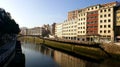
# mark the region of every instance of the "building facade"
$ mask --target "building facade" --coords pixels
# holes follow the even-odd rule
[[[56,24],[55,27],[55,37],[60,38],[62,38],[62,23],[58,23],[60,24]]]
[[[51,35],[53,35],[54,37],[55,33],[55,29],[56,23],[54,23],[52,24],[52,28]]]
[[[35,28],[27,29],[26,30],[26,35],[40,35],[41,37],[42,33],[42,30],[43,32],[42,27],[33,27]]]
[[[116,21],[115,30],[115,41],[119,41],[120,43],[120,7],[118,5],[115,9],[115,16],[116,18],[115,23]]]
[[[66,20],[70,20],[75,19],[79,16],[77,16],[78,14],[78,10],[76,10],[68,12],[68,19]]]
[[[96,38],[98,35],[98,11],[100,6],[99,5],[95,5],[93,6],[87,7],[87,18],[86,22],[87,20],[86,26],[87,26],[86,31],[87,33],[86,32],[87,38],[86,36],[87,41],[92,41],[96,40]]]
[[[86,18],[87,12],[86,14],[86,9],[82,9],[78,10],[78,15],[77,28],[77,40],[82,41],[86,41],[86,36],[85,38],[86,32],[86,22],[87,16]]]
[[[114,41],[114,35],[115,31],[114,30],[114,26],[116,22],[114,21],[115,19],[114,11],[114,7],[117,6],[117,2],[111,2],[113,3],[102,4],[100,9],[99,10],[99,27],[98,25],[99,29],[99,34],[101,35],[100,38],[101,40],[106,41],[104,40],[109,41]]]
[[[110,2],[112,3],[100,4],[99,4],[91,6],[81,9],[68,12],[68,19],[63,22],[62,25],[62,38],[67,39],[81,41],[94,41],[92,42],[107,41],[105,42],[111,41],[111,42],[115,41],[116,38],[119,37],[119,32],[118,33],[117,35],[116,32],[120,30],[120,3],[118,2]]]
[[[68,20],[64,21],[63,26],[63,38],[73,40],[77,40],[77,20],[79,19],[71,19],[73,20]]]
[[[27,28],[25,27],[20,28],[21,32],[19,33],[22,35],[26,35],[27,34],[27,30],[26,32]]]

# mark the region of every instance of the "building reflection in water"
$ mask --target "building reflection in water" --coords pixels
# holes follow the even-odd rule
[[[116,67],[120,66],[120,63],[118,62],[113,61],[108,59],[107,61],[107,59],[99,63],[95,62],[94,63],[91,59],[91,61],[87,61],[80,58],[75,57],[63,52],[55,50],[52,49],[44,46],[41,46],[40,49],[40,51],[44,54],[52,57],[57,64],[59,64],[60,67],[114,67],[112,66]]]
[[[65,53],[55,50],[52,49],[44,46],[39,47],[41,48],[40,51],[44,54],[52,57],[57,64],[59,64],[60,67],[91,67],[89,66],[93,67],[97,67],[96,66],[98,67],[98,65],[99,64],[95,63],[88,62],[79,58],[75,57]]]
[[[94,62],[90,61],[87,61],[80,58],[75,57],[63,52],[52,49],[43,45],[37,45],[32,43],[22,42],[26,45],[22,45],[23,47],[29,49],[34,50],[48,56],[52,57],[57,64],[61,67],[114,67],[112,66],[116,67],[120,66],[120,65],[117,61],[117,63],[112,61],[113,60],[105,60],[99,63]]]

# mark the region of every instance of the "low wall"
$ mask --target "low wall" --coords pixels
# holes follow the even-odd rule
[[[1,47],[0,48],[0,64],[3,65],[14,51],[15,49],[16,41],[11,41],[13,42],[10,42],[6,44]]]

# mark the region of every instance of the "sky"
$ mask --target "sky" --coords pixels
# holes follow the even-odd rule
[[[10,12],[13,19],[15,19],[15,20],[19,25],[21,27],[26,27],[30,28],[39,26],[39,27],[45,24],[50,24],[50,25],[55,22],[58,23],[60,23],[67,19],[67,14],[69,11],[73,11],[74,10],[83,8],[94,5],[99,4],[101,4],[110,2],[119,1],[120,3],[120,0],[0,0],[0,8],[4,8],[7,12]]]

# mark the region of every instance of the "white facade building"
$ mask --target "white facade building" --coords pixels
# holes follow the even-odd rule
[[[63,38],[73,40],[77,40],[77,23],[78,19],[71,19],[73,20],[68,20],[64,21],[63,26]]]
[[[55,36],[59,38],[62,38],[62,23],[58,23],[60,24],[56,24],[55,27]]]
[[[99,20],[98,27],[98,34],[102,35],[100,37],[101,40],[106,41],[114,41],[114,28],[115,22],[114,17],[115,19],[114,10],[114,6],[118,5],[115,3],[111,4],[113,3],[109,4],[105,4],[101,5],[101,8],[99,10],[99,17],[98,15],[99,19],[98,22]]]
[[[86,21],[87,17],[85,16],[87,16],[86,9],[81,9],[79,10],[78,11],[78,16],[77,29],[77,40],[81,41],[85,41],[86,39],[85,34],[86,36]]]

